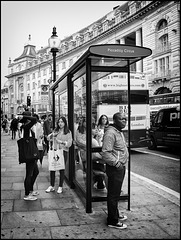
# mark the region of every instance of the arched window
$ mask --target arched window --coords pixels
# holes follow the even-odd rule
[[[166,87],[161,87],[157,89],[154,94],[155,95],[162,94],[169,93],[173,92],[168,88]]]
[[[164,19],[162,19],[158,24],[157,31],[159,31],[167,27],[167,21]]]

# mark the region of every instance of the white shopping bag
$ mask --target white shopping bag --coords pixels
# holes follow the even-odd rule
[[[65,169],[65,162],[63,153],[63,149],[51,150],[49,148],[48,154],[49,170],[50,171],[54,171],[58,170]]]

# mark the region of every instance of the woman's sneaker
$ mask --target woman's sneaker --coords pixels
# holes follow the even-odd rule
[[[36,197],[31,195],[32,194],[28,194],[30,195],[24,196],[24,200],[33,201],[37,200],[37,198]]]
[[[115,224],[108,224],[108,228],[109,227],[120,229],[126,229],[127,227],[127,225],[120,222],[119,222]]]
[[[120,221],[125,221],[127,218],[128,217],[124,215],[120,215],[119,218]]]
[[[30,195],[35,196],[39,195],[39,192],[37,191],[32,191],[31,193],[30,191]]]
[[[50,186],[44,191],[48,193],[51,192],[55,191],[54,187]]]
[[[60,194],[58,193],[62,193],[63,190],[62,187],[58,187],[57,193]]]

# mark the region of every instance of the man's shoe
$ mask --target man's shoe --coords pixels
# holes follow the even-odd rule
[[[30,195],[35,196],[39,195],[39,192],[37,191],[32,191],[31,193],[30,191]]]
[[[37,198],[29,194],[30,195],[24,196],[24,200],[33,201],[37,200]]]
[[[44,191],[48,193],[51,192],[55,191],[54,187],[50,186]]]
[[[127,227],[127,225],[120,222],[119,222],[115,224],[108,224],[108,228],[109,227],[120,229],[126,229]]]
[[[62,187],[58,187],[57,194],[58,192],[58,194],[63,192],[63,191]]]
[[[120,215],[119,218],[120,221],[125,221],[127,218],[128,217],[124,215]]]

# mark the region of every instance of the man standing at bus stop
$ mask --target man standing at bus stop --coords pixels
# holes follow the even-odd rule
[[[128,226],[119,221],[126,221],[127,217],[123,215],[119,216],[118,204],[121,192],[122,184],[124,179],[126,167],[125,166],[128,160],[128,151],[122,129],[126,127],[127,119],[124,113],[117,112],[113,116],[113,124],[110,124],[106,129],[105,127],[105,132],[103,138],[102,154],[102,158],[106,164],[106,173],[108,177],[108,181],[107,204],[107,209],[108,213],[107,222],[107,226],[119,229],[124,229]]]

